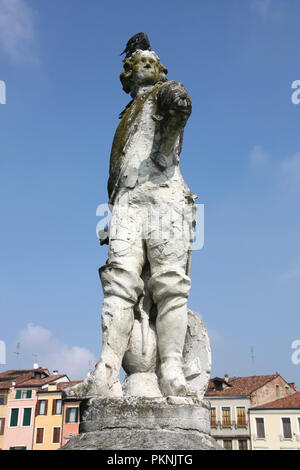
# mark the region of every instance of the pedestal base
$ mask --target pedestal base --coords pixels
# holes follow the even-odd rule
[[[194,397],[172,397],[160,398],[127,397],[123,398],[92,398],[81,401],[81,415],[80,434],[72,438],[62,449],[67,450],[215,450],[221,448],[210,435],[210,409],[209,404]]]

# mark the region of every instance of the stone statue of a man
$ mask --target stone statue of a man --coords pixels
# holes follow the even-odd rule
[[[167,70],[153,51],[138,49],[123,61],[124,71],[120,77],[125,92],[130,93],[133,99],[121,115],[121,120],[115,134],[111,152],[108,188],[112,214],[109,230],[109,252],[107,264],[99,270],[104,293],[102,317],[103,344],[101,358],[89,379],[98,395],[123,396],[119,376],[123,358],[128,346],[134,322],[135,309],[145,294],[145,278],[143,274],[145,267],[149,267],[147,283],[148,294],[155,305],[155,322],[159,360],[159,384],[162,395],[185,396],[187,392],[186,380],[183,371],[182,356],[187,327],[187,303],[190,287],[190,281],[188,265],[193,235],[194,197],[184,180],[179,169],[179,157],[182,146],[184,128],[191,113],[191,101],[187,92],[181,83],[166,80]]]
[[[112,394],[121,395],[119,372],[132,330],[134,318],[134,307],[143,293],[144,285],[141,275],[147,261],[150,267],[149,289],[157,309],[156,329],[160,362],[160,386],[164,395],[186,395],[186,383],[182,368],[182,355],[187,326],[187,300],[190,288],[190,279],[186,272],[189,250],[191,246],[193,196],[183,179],[178,165],[185,125],[191,113],[191,100],[181,83],[166,80],[167,71],[153,51],[138,50],[123,62],[124,71],[120,76],[124,91],[131,94],[133,100],[123,113],[121,121],[117,129],[112,146],[108,187],[110,202],[113,206],[109,235],[109,257],[107,263],[100,271],[104,295],[102,315],[103,345],[101,360],[97,365],[94,374],[97,383],[102,387],[105,382]]]

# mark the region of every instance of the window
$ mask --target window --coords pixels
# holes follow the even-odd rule
[[[32,390],[17,390],[16,393],[16,399],[30,399],[32,396]]]
[[[283,437],[286,439],[290,439],[292,438],[292,434],[290,418],[282,418],[283,432]]]
[[[257,438],[265,438],[264,420],[263,418],[256,418]]]
[[[60,443],[60,438],[61,428],[59,427],[54,427],[53,429],[53,433],[52,442],[55,443]]]
[[[232,450],[232,440],[226,439],[227,440],[223,440],[223,448],[226,450]]]
[[[30,426],[31,422],[31,415],[32,409],[30,408],[24,408],[23,415],[23,426]]]
[[[36,407],[36,415],[47,415],[48,404],[48,400],[38,400]]]
[[[78,407],[68,407],[66,410],[66,418],[65,422],[68,423],[77,423],[78,421]]]
[[[247,444],[247,440],[239,440],[238,442],[239,450],[248,450]]]
[[[15,447],[10,447],[10,450],[26,450],[26,446],[13,446]]]
[[[7,403],[7,395],[0,395],[0,406],[2,405],[6,405]]]
[[[245,407],[237,407],[237,425],[240,426],[245,426],[246,424],[246,412]]]
[[[280,398],[280,386],[279,385],[275,385],[276,391],[276,397],[279,398]]]
[[[231,424],[231,419],[230,408],[228,407],[223,407],[222,410],[222,425],[225,426],[230,426]]]
[[[54,400],[53,401],[52,410],[52,414],[54,415],[58,415],[62,414],[62,400],[60,399],[56,399]]]
[[[44,439],[44,428],[37,428],[36,435],[36,444],[42,444]]]
[[[211,408],[211,426],[216,426],[216,408]]]
[[[18,421],[19,409],[17,408],[12,408],[11,411],[10,423],[10,427],[14,427],[18,426]]]
[[[0,435],[4,435],[5,422],[5,418],[0,418]]]

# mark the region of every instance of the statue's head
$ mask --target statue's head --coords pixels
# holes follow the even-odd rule
[[[167,76],[168,70],[163,65],[154,51],[142,50],[137,50],[129,57],[123,61],[124,71],[120,76],[120,78],[123,88],[126,93],[134,93],[135,90],[143,86],[154,85],[160,81],[167,81]]]

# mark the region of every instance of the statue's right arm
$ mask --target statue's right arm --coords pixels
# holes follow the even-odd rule
[[[182,84],[178,82],[173,81],[169,81],[162,85],[158,94],[157,101],[157,113],[166,121],[170,120],[173,124],[179,126],[183,129],[191,113],[192,109],[192,105],[191,100],[186,90]]]

